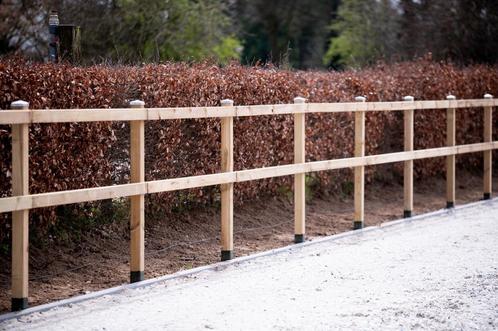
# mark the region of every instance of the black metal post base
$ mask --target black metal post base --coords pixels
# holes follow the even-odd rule
[[[403,216],[404,218],[408,218],[412,217],[412,211],[410,210],[404,210]]]
[[[136,282],[143,281],[144,279],[144,271],[131,271],[130,274],[130,283],[134,283]]]
[[[22,310],[28,308],[28,298],[12,298],[11,305],[11,311],[13,312]]]
[[[487,200],[491,199],[491,193],[484,193],[483,196],[483,200]]]
[[[454,202],[447,202],[446,207],[447,209],[454,208],[455,206]]]
[[[221,253],[221,261],[225,261],[230,260],[234,258],[234,255],[232,250],[222,250]]]
[[[294,243],[303,243],[305,240],[305,235],[303,234],[295,234],[294,241]]]
[[[355,230],[362,229],[363,227],[363,222],[361,221],[354,221],[353,225],[353,229]]]

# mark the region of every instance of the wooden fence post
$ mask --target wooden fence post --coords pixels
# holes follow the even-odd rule
[[[484,183],[483,187],[484,189],[483,198],[486,200],[491,199],[492,195],[492,150],[484,151]],[[492,142],[492,115],[493,107],[484,107],[484,142]],[[486,99],[493,99],[493,96],[490,94],[485,94],[484,97]]]
[[[403,214],[404,218],[412,217],[413,209],[413,160],[408,160],[404,162],[404,212]],[[413,151],[414,145],[414,109],[408,109],[404,111],[404,151]],[[411,96],[406,96],[402,99],[407,102],[413,102],[415,97]]]
[[[144,225],[145,221],[144,204],[144,195],[130,196],[130,282],[132,283],[144,280]],[[136,121],[130,121],[130,163],[131,183],[145,182],[144,142],[144,120],[138,120]],[[138,100],[130,101],[130,108],[135,108],[140,109],[144,108],[145,102]]]
[[[456,191],[455,187],[456,183],[456,176],[455,155],[450,155],[446,157],[446,168],[447,200],[446,208],[454,208],[455,204],[456,195]],[[456,146],[456,112],[455,108],[449,107],[447,110],[447,146]],[[456,97],[452,95],[449,95],[445,98],[450,101],[456,100]]]
[[[294,234],[295,232],[294,241],[296,243],[302,243],[305,239],[305,173],[302,173],[294,175],[294,211],[295,225]],[[305,113],[296,113],[294,116],[294,163],[305,163]],[[305,104],[305,99],[301,97],[297,97],[293,99],[295,104]]]
[[[221,184],[221,244],[222,248],[221,253],[221,261],[231,260],[234,256],[233,247],[233,183]],[[221,120],[221,172],[233,172],[233,147],[234,143],[233,132],[233,117],[223,117]],[[225,99],[220,102],[222,107],[225,106],[233,106],[233,100]]]
[[[364,166],[359,166],[354,168],[354,208],[355,206],[353,229],[361,229],[364,225]],[[355,157],[360,157],[365,155],[365,111],[357,111],[355,114],[355,148],[354,153]],[[354,101],[361,102],[365,102],[366,98],[361,96],[357,96]]]
[[[12,292],[11,311],[17,311],[28,308],[28,291],[29,269],[29,210],[12,211]],[[29,194],[29,124],[12,124],[12,196],[18,196]],[[24,101],[19,100],[11,103],[11,109],[26,110],[29,108],[29,103]]]

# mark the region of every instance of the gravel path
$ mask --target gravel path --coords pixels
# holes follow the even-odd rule
[[[0,329],[79,330],[127,330],[131,329],[206,330],[266,330],[381,329],[498,330],[498,198],[489,202],[459,209],[453,212],[420,220],[395,224],[357,233],[228,266],[219,265],[218,270],[205,271],[186,278],[170,280],[140,289],[129,289],[120,293],[24,316],[0,323]]]

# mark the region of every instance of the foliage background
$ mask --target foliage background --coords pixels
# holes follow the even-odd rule
[[[48,17],[51,10],[57,10],[61,23],[81,25],[82,31],[83,63],[136,63],[171,60],[194,61],[209,59],[225,64],[236,59],[243,64],[268,63],[300,69],[332,68],[337,69],[375,65],[376,61],[393,62],[411,60],[431,53],[435,60],[450,60],[457,64],[496,63],[498,44],[498,1],[492,0],[292,0],[92,0],[2,0],[0,4],[0,54],[18,52],[39,59],[46,59],[48,51]]]

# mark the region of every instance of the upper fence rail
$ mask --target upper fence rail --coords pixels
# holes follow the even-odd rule
[[[268,105],[192,107],[144,108],[111,108],[71,109],[56,109],[0,110],[0,124],[6,125],[13,124],[48,123],[81,122],[120,121],[188,119],[238,117],[297,114],[304,113],[323,113],[377,111],[393,111],[433,109],[488,107],[498,106],[498,99],[467,99],[465,100],[436,100],[377,102],[320,103],[305,103]]]

